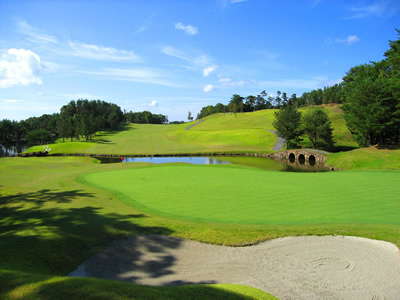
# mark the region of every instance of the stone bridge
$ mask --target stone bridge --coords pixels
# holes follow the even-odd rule
[[[290,150],[268,154],[268,157],[275,160],[280,161],[297,168],[308,168],[306,169],[314,168],[318,169],[319,168],[328,168],[335,171],[335,168],[328,167],[326,164],[327,157],[317,152],[300,149],[296,150]]]

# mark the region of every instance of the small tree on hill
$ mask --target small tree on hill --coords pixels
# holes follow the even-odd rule
[[[331,123],[326,112],[320,108],[315,108],[308,111],[303,117],[304,132],[313,144],[313,148],[317,149],[319,145],[324,147],[329,148],[333,145],[333,140]]]
[[[287,106],[275,112],[275,120],[273,121],[273,125],[277,132],[279,136],[285,139],[286,143],[287,149],[289,148],[289,142],[293,141],[297,143],[301,142],[301,136],[303,133],[301,126],[301,113],[292,106]]]

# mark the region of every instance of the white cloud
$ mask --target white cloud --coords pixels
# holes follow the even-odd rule
[[[147,30],[147,27],[146,26],[142,26],[134,32],[134,34],[138,34]]]
[[[210,66],[203,69],[203,75],[204,77],[208,77],[210,73],[214,72],[218,67],[217,65],[212,65],[214,66]]]
[[[1,55],[0,60],[0,88],[4,88],[11,87],[17,85],[42,84],[42,81],[39,76],[40,71],[43,67],[40,61],[40,57],[35,53],[29,50],[12,48],[12,49],[7,50],[7,52]]]
[[[340,39],[338,38],[334,39],[328,38],[326,41],[326,43],[331,44],[339,43],[340,44],[346,44],[350,45],[359,41],[360,41],[360,38],[356,35],[351,35],[344,39]]]
[[[149,105],[151,107],[158,107],[159,103],[157,101],[153,100]]]
[[[222,85],[225,86],[242,86],[246,83],[242,80],[234,81],[233,82],[231,78],[220,78],[218,82]]]
[[[203,89],[204,92],[209,92],[215,89],[215,88],[212,84],[208,84],[204,86]]]
[[[223,7],[225,7],[229,4],[235,4],[248,1],[249,0],[219,0]]]
[[[286,88],[289,89],[293,88],[306,89],[311,90],[321,88],[339,83],[342,81],[340,79],[334,80],[330,80],[323,76],[315,77],[311,79],[285,79],[274,81],[263,81],[258,83],[258,86],[265,88],[276,88],[281,90]]]
[[[20,103],[21,101],[22,100],[12,99],[6,99],[5,102],[8,103]]]
[[[147,83],[155,84],[173,87],[182,87],[181,85],[165,80],[163,75],[159,72],[155,70],[145,69],[128,69],[110,68],[106,68],[101,71],[78,71],[77,73],[93,75],[103,76],[110,79],[117,80]]]
[[[345,19],[357,19],[369,17],[371,16],[386,17],[394,15],[399,9],[398,1],[382,0],[380,1],[376,1],[369,5],[359,6],[354,6],[347,9],[353,14]]]
[[[69,42],[68,44],[72,51],[68,54],[75,56],[97,60],[122,61],[127,61],[140,62],[142,59],[137,55],[131,51],[119,50],[114,48],[95,45],[89,44]]]
[[[189,35],[193,35],[198,34],[198,28],[191,25],[184,25],[180,22],[179,22],[175,24],[175,27],[176,29],[184,31],[185,33]]]
[[[210,65],[211,64],[209,59],[206,55],[191,56],[186,53],[171,46],[167,46],[163,47],[162,52],[167,55],[183,60],[189,63],[196,68],[200,67],[203,68]]]
[[[44,44],[47,43],[56,43],[57,39],[56,38],[52,36],[39,31],[39,30],[28,24],[24,21],[21,21],[17,23],[18,30],[22,33],[28,36],[28,40],[32,41],[32,42]]]

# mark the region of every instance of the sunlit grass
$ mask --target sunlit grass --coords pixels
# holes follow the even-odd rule
[[[61,153],[74,153],[128,155],[143,155],[191,153],[207,153],[222,152],[226,153],[245,152],[271,152],[277,140],[276,136],[266,129],[274,129],[272,125],[275,109],[244,113],[239,113],[235,115],[231,113],[224,114],[222,113],[209,116],[189,130],[184,130],[188,126],[196,122],[173,125],[133,124],[127,125],[119,131],[113,132],[101,132],[94,136],[92,142],[77,141],[71,142],[67,140],[63,143],[61,139],[55,144],[50,145],[50,154]],[[338,106],[325,107],[332,121],[334,137],[337,148],[354,148],[358,145],[351,139],[351,135],[346,126],[343,114]],[[29,148],[27,152],[40,151],[44,150],[42,146]],[[308,147],[310,143],[305,142],[304,145]],[[302,108],[301,111],[305,111],[309,108]]]
[[[128,204],[141,209],[151,214],[194,221],[248,224],[308,224],[363,223],[400,225],[400,203],[398,199],[400,194],[399,175],[398,171],[372,172],[361,172],[290,173],[252,169],[226,165],[205,166],[185,165],[166,165],[160,166],[126,170],[124,174],[118,171],[96,173],[84,176],[86,182],[114,192]]]

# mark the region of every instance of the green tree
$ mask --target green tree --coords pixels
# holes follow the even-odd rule
[[[287,106],[275,112],[275,119],[272,123],[278,134],[278,135],[286,140],[287,150],[289,147],[289,142],[293,141],[297,143],[301,141],[301,137],[303,133],[301,126],[301,112],[297,111],[293,106]]]
[[[305,113],[302,119],[303,120],[304,132],[313,144],[313,149],[318,149],[318,146],[328,148],[332,147],[333,143],[333,139],[331,122],[326,112],[320,108],[314,108]]]
[[[387,63],[384,61],[378,63],[374,63],[357,66],[352,68],[343,79],[345,102],[342,108],[345,114],[346,123],[355,141],[362,147],[367,147],[376,144],[386,144],[394,142],[398,140],[399,130],[399,120],[398,116],[399,110],[399,99],[394,98],[391,91],[388,87],[387,68]]]

